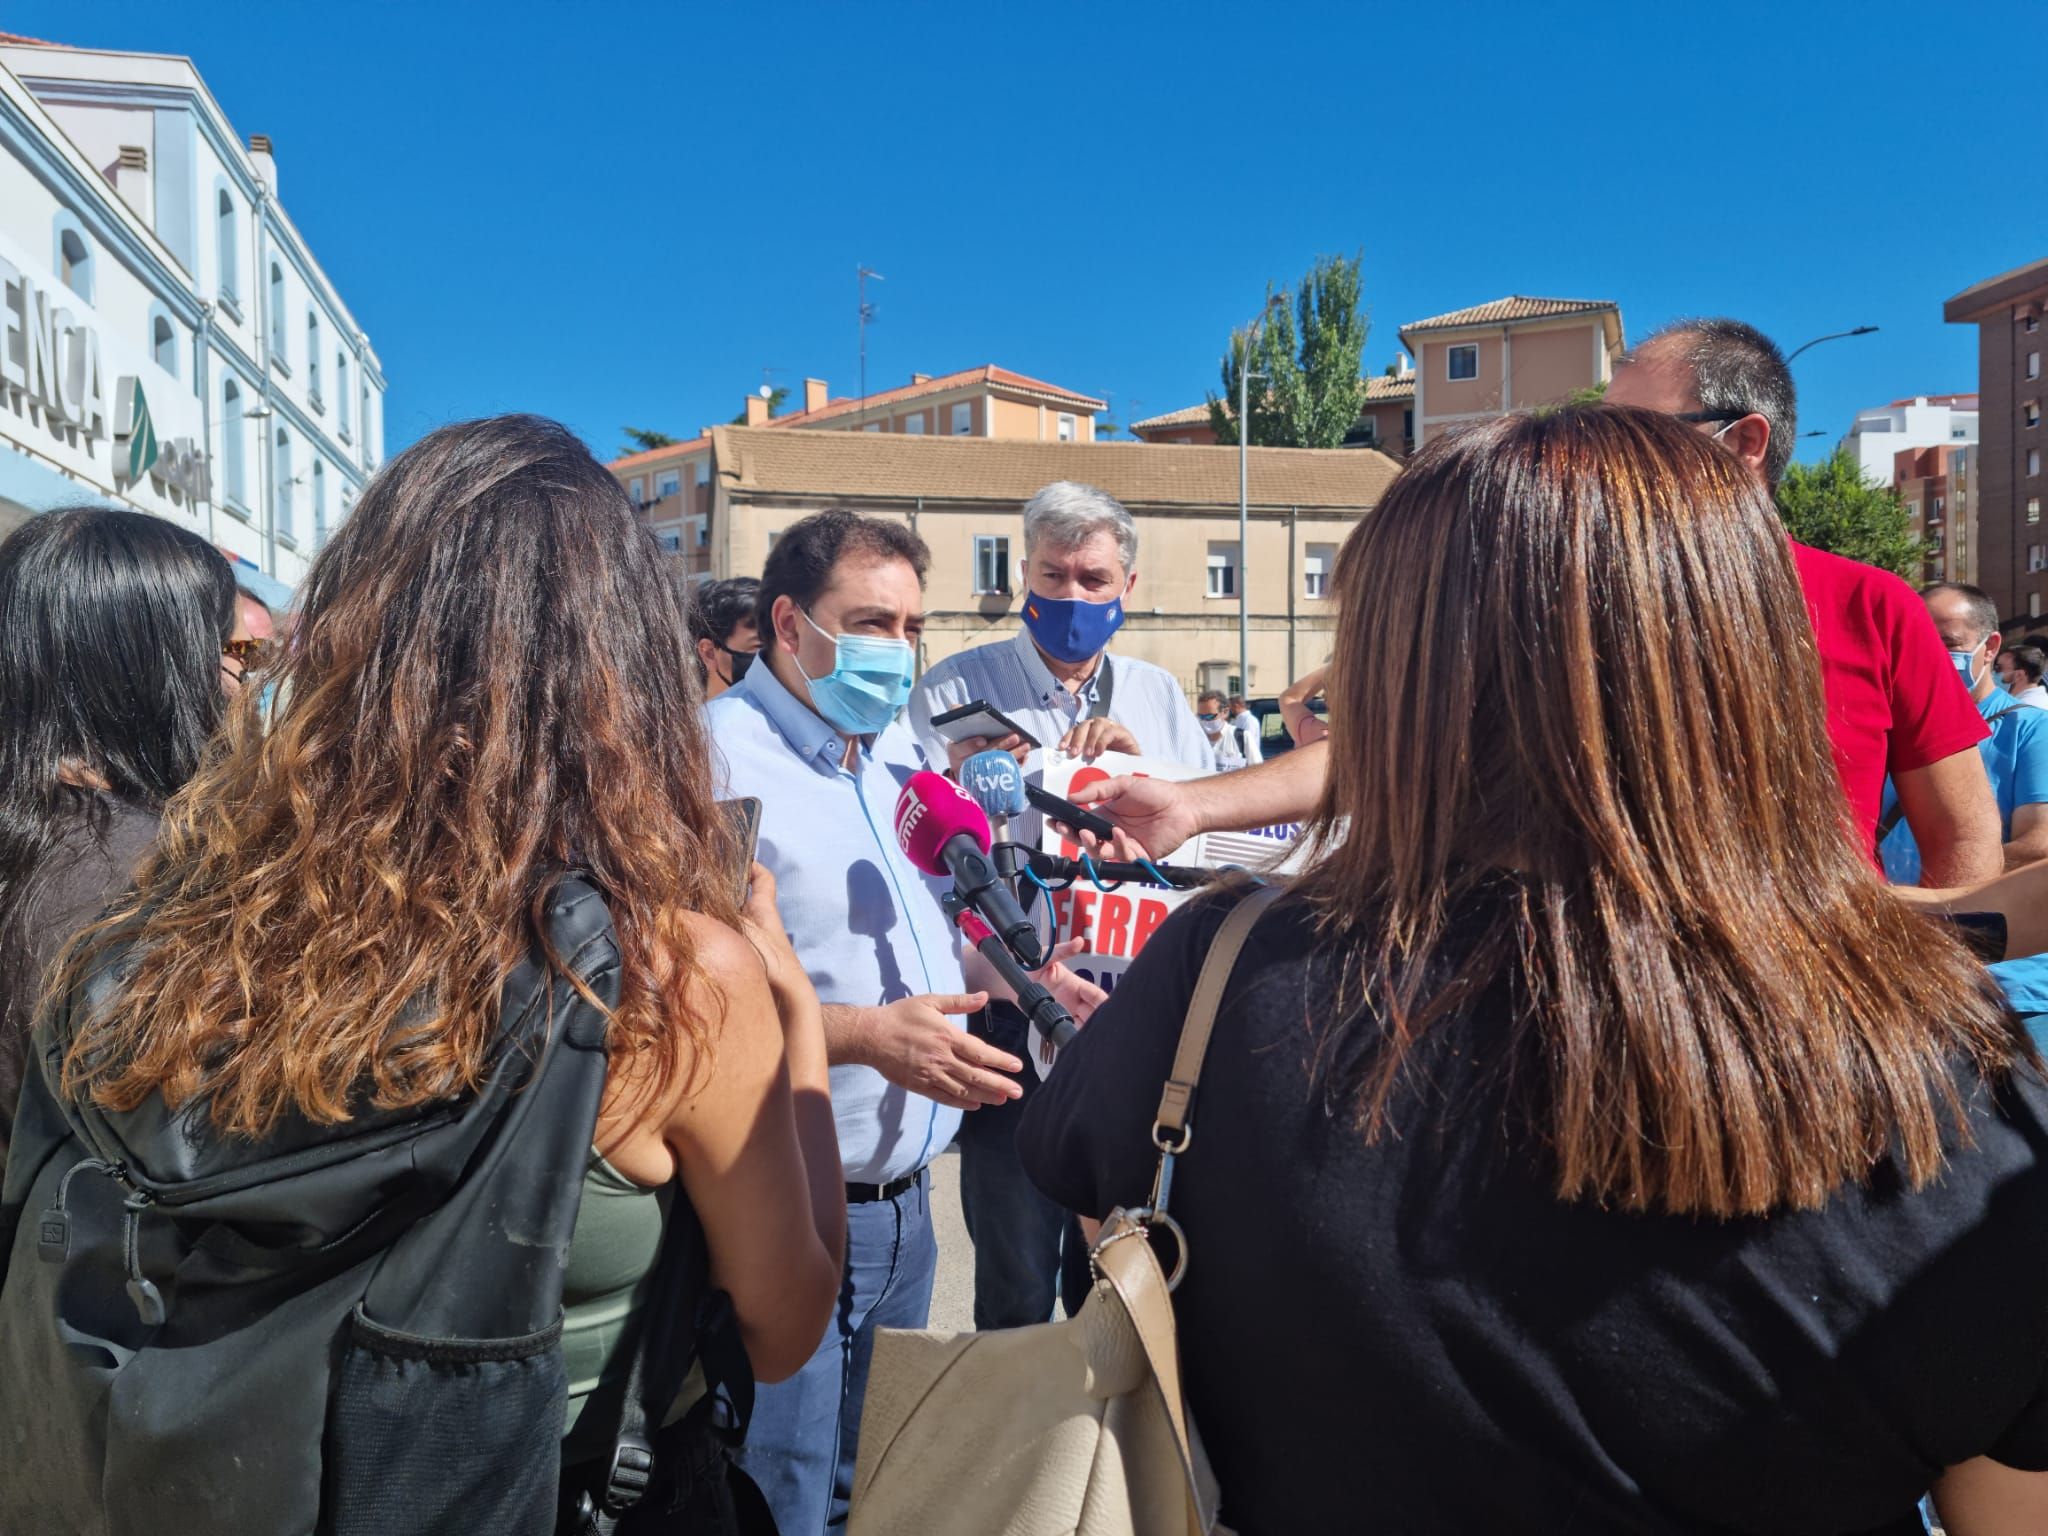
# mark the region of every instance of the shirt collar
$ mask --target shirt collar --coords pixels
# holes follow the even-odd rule
[[[775,675],[764,654],[737,686],[760,707],[773,727],[798,757],[823,772],[838,773],[844,764],[848,738],[838,732],[788,690]]]
[[[1100,655],[1095,671],[1077,694],[1070,693],[1062,682],[1050,672],[1044,657],[1027,629],[1019,629],[1013,641],[1018,650],[1029,681],[1040,694],[1040,707],[1056,707],[1063,696],[1083,705],[1092,705],[1107,662],[1106,651]]]

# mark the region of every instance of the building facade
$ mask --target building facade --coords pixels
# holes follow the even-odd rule
[[[1130,509],[1139,526],[1138,582],[1116,649],[1168,668],[1191,694],[1205,687],[1268,696],[1327,658],[1335,617],[1330,584],[1340,543],[1397,474],[1398,464],[1374,450],[1250,450],[1251,527],[1243,569],[1238,558],[1238,453],[1233,447],[1155,447],[1126,442],[1092,444],[868,434],[851,438],[728,427],[713,429],[709,447],[711,505],[704,563],[706,576],[758,574],[779,532],[808,513],[839,506],[906,522],[932,549],[920,667],[982,642],[1009,636],[1021,625],[1022,505],[1042,485],[1072,479],[1104,488]],[[1251,677],[1238,678],[1238,594],[1245,592],[1250,619]]]
[[[1414,374],[1405,356],[1398,358],[1391,373],[1363,378],[1366,392],[1355,427],[1346,437],[1344,446],[1372,447],[1400,460],[1414,448]],[[1142,441],[1155,444],[1214,445],[1217,441],[1206,402],[1132,423],[1131,433]]]
[[[1859,412],[1841,447],[1851,454],[1867,484],[1896,484],[1901,455],[1913,450],[1962,445],[1977,442],[1979,418],[1978,397],[1975,393],[1920,396],[1892,401],[1884,406]]]
[[[1905,449],[1896,455],[1890,480],[1909,516],[1913,533],[1921,540],[1922,582],[1947,581],[1976,584],[1975,529],[1967,496],[1973,480],[1970,461],[1976,451],[1973,444],[1944,445]]]
[[[63,47],[0,34],[0,524],[68,503],[103,502],[142,509],[192,527],[236,560],[273,599],[294,585],[382,458],[384,375],[375,352],[279,202],[276,154],[261,134],[243,144],[189,59]]]
[[[1558,404],[1585,389],[1605,386],[1626,343],[1620,309],[1614,302],[1511,296],[1404,325],[1399,335],[1415,359],[1415,442],[1418,447],[1463,423],[1491,418],[1511,411]]]
[[[805,378],[802,410],[771,417],[769,400],[759,393],[745,397],[746,426],[779,431],[821,431],[1064,443],[1093,443],[1096,417],[1107,402],[989,364],[944,375],[913,374],[910,384],[861,397],[832,398],[825,380]],[[714,570],[711,555],[711,427],[704,427],[695,439],[626,456],[610,464],[662,546],[681,558],[692,575],[706,579]]]
[[[1979,581],[2007,617],[2040,618],[2048,604],[2048,525],[2042,522],[2042,508],[2048,485],[2041,468],[2048,437],[2041,424],[2044,395],[2043,360],[2048,351],[2048,328],[2041,320],[2048,303],[2048,258],[1978,283],[1947,301],[1943,311],[1947,322],[1977,326],[1979,358],[1977,440],[1971,496],[1976,510]]]

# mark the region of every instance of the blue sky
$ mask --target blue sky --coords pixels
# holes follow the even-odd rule
[[[1843,433],[1856,409],[1906,394],[1975,388],[1975,333],[1941,323],[1944,297],[2048,251],[2041,215],[2038,5],[1336,5],[735,5],[343,4],[14,0],[0,27],[74,44],[190,54],[240,133],[274,137],[283,200],[384,359],[389,450],[448,420],[518,408],[560,417],[609,454],[626,422],[684,435],[733,415],[767,369],[796,391],[807,373],[857,392],[856,265],[884,273],[869,341],[870,389],[989,361],[1111,398],[1119,422],[1199,401],[1231,329],[1321,252],[1364,252],[1371,371],[1393,358],[1399,323],[1511,293],[1618,299],[1631,338],[1680,313],[1730,313],[1758,323],[1786,344],[1867,323],[1880,334],[1818,347],[1799,360],[1803,426]]]

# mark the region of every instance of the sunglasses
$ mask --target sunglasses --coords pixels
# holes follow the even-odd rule
[[[1682,422],[1697,424],[1712,423],[1731,423],[1757,413],[1747,410],[1700,410],[1688,412],[1672,413],[1672,419]]]
[[[270,651],[270,642],[262,639],[249,638],[224,642],[221,654],[233,659],[245,668],[261,666],[267,659]]]

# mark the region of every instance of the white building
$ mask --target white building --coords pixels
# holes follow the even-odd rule
[[[1888,406],[1860,412],[1842,445],[1853,455],[1866,482],[1878,485],[1894,484],[1895,456],[1901,451],[1975,443],[1978,439],[1978,396],[1972,393],[1916,397],[1892,402]]]
[[[384,375],[375,353],[278,201],[278,170],[267,139],[256,135],[245,148],[189,59],[50,46],[0,33],[0,533],[26,516],[66,503],[109,500],[182,521],[236,559],[248,584],[275,599],[296,583],[382,457]]]

